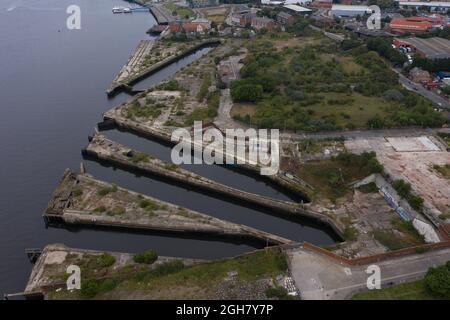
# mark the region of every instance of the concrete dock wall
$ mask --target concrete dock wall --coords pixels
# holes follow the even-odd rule
[[[149,76],[157,72],[171,64],[176,62],[185,57],[195,52],[196,51],[206,47],[218,45],[222,41],[213,39],[204,41],[184,51],[177,55],[170,57],[159,62],[147,68],[141,72],[134,76],[128,78],[126,81],[118,83],[113,82],[110,87],[106,90],[107,96],[112,96],[122,91],[129,91],[131,86]],[[131,60],[134,57],[130,57]]]
[[[229,238],[233,239],[240,238],[273,245],[294,243],[291,240],[266,232],[240,224],[236,224],[182,207],[184,213],[181,217],[178,212],[181,207],[116,186],[122,197],[126,194],[131,200],[135,198],[142,199],[147,199],[153,203],[166,208],[161,211],[156,211],[151,218],[147,217],[147,213],[139,211],[132,206],[131,212],[135,212],[131,218],[128,214],[111,216],[99,213],[92,209],[97,205],[96,197],[90,196],[83,198],[83,207],[76,206],[76,196],[74,190],[83,190],[89,194],[96,191],[91,188],[104,187],[110,187],[108,183],[93,178],[87,175],[74,173],[69,170],[66,170],[49,203],[43,215],[47,224],[78,225],[83,225],[141,230],[149,230],[162,232],[209,235],[221,238]],[[115,200],[117,196],[109,200],[109,204],[121,205]],[[84,208],[91,203],[91,210]],[[85,186],[89,185],[91,189]]]
[[[279,200],[256,194],[233,188],[206,178],[184,169],[177,167],[176,169],[167,167],[168,163],[155,159],[151,159],[147,162],[132,162],[125,154],[131,151],[135,153],[139,152],[126,147],[107,139],[100,134],[96,134],[87,147],[83,150],[83,154],[122,167],[143,172],[144,173],[156,175],[194,188],[206,191],[223,196],[268,209],[277,214],[285,214],[291,217],[305,217],[324,224],[332,228],[336,234],[343,238],[343,232],[333,220],[326,215],[306,209],[302,204]]]
[[[120,112],[122,105],[106,111],[103,116],[104,121],[108,126],[110,128],[113,122],[119,128],[125,131],[132,132],[145,137],[158,140],[166,144],[172,145],[176,144],[171,139],[171,133],[160,128],[156,128],[149,125],[139,123],[121,116]],[[280,172],[279,174],[270,176],[263,176],[267,181],[298,197],[304,199],[304,202],[309,202],[312,196],[310,193],[307,185],[302,185],[292,181],[282,174]],[[260,168],[247,164],[236,164],[237,168],[255,175],[262,177],[260,174]]]

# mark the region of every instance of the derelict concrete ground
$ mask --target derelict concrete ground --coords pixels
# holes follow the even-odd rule
[[[368,290],[367,285],[367,279],[370,274],[366,273],[368,265],[362,266],[349,266],[341,264],[326,256],[298,247],[298,248],[287,250],[291,275],[300,293],[301,298],[307,300],[318,300],[349,299],[355,292]],[[450,249],[446,248],[438,251],[432,251],[421,254],[410,255],[399,258],[393,258],[377,263],[381,271],[381,287],[411,281],[422,278],[426,273],[430,267],[434,267],[442,265],[450,260]]]

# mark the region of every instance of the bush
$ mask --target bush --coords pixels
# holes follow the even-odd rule
[[[73,193],[75,197],[80,197],[83,193],[84,192],[80,189],[75,189],[73,192]]]
[[[357,229],[351,226],[347,227],[346,227],[344,231],[344,236],[345,240],[349,241],[353,241],[357,239],[358,233]]]
[[[231,94],[233,101],[238,102],[255,102],[259,100],[262,96],[263,92],[263,88],[261,85],[249,83],[244,80],[240,80],[231,82]]]
[[[421,210],[423,205],[424,200],[419,196],[412,196],[408,201],[412,208],[416,210]]]
[[[80,293],[83,298],[88,299],[93,298],[99,291],[99,282],[93,279],[90,279],[86,281],[81,283],[81,288]]]
[[[139,204],[141,208],[148,210],[154,210],[158,209],[158,207],[157,203],[149,199],[142,199]]]
[[[424,280],[424,284],[428,291],[433,295],[440,298],[450,299],[450,262],[447,262],[446,265],[435,268],[430,268],[425,276]]]
[[[396,180],[393,182],[393,186],[399,195],[400,196],[404,198],[408,198],[410,194],[411,189],[411,185],[403,180]]]
[[[115,259],[111,254],[107,253],[102,253],[97,259],[97,265],[100,267],[104,268],[112,266],[115,262]]]
[[[138,263],[151,264],[156,261],[158,257],[156,253],[152,250],[150,250],[140,253],[136,253],[133,257],[134,262]]]
[[[279,286],[275,287],[271,287],[267,289],[266,289],[265,293],[267,298],[290,299],[289,298],[291,297],[287,294],[287,290],[283,287]]]
[[[99,213],[107,211],[105,210],[107,209],[103,206],[100,206],[94,209],[95,214],[96,213]]]
[[[116,185],[112,185],[111,187],[102,187],[102,188],[98,190],[97,195],[102,196],[104,196],[108,194],[108,193],[117,192],[118,188]]]

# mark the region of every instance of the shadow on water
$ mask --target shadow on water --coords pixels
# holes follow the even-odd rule
[[[190,240],[207,241],[213,243],[227,243],[238,246],[243,245],[249,246],[258,249],[266,247],[266,242],[260,239],[257,239],[253,237],[247,237],[243,236],[241,237],[222,235],[211,233],[205,233],[174,231],[146,230],[134,229],[130,228],[126,229],[118,228],[112,228],[107,226],[95,225],[69,225],[62,223],[54,222],[46,223],[46,228],[50,227],[53,228],[63,229],[71,233],[80,233],[84,230],[93,230],[104,231],[107,233],[112,233],[126,235],[131,234],[149,236],[157,236],[163,238],[176,238],[182,240]]]
[[[282,212],[278,212],[242,201],[209,191],[193,190],[191,186],[168,180],[149,173],[131,169],[127,167],[117,166],[110,163],[89,157],[84,158],[89,161],[85,164],[89,172],[93,174],[95,178],[101,179],[105,178],[109,181],[117,183],[121,186],[150,196],[206,214],[235,223],[242,224],[287,238],[296,241],[306,241],[316,244],[330,244],[341,240],[329,226],[310,218],[290,215]],[[115,179],[111,179],[111,169],[113,170]],[[99,168],[109,169],[107,174]],[[150,188],[145,184],[155,185]],[[122,173],[120,178],[117,173]]]
[[[238,189],[274,198],[280,200],[300,202],[307,202],[303,197],[277,184],[270,179],[255,172],[254,173],[234,165],[211,165],[203,164],[199,165],[189,164],[181,164],[180,167],[198,174],[210,179]],[[171,162],[171,152],[173,144],[167,141],[153,138],[135,131],[127,131],[117,127],[117,130],[108,130],[101,132],[107,137],[126,146],[148,153],[164,161]]]

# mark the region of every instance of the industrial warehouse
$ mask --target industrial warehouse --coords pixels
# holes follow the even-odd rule
[[[396,47],[402,46],[409,47],[417,54],[425,58],[432,59],[441,59],[450,58],[450,41],[446,39],[437,37],[429,38],[425,38],[412,37],[403,39],[397,38],[393,42]]]

